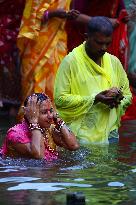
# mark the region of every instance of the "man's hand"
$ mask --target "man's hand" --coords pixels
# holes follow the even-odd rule
[[[109,106],[109,108],[117,108],[121,102],[121,101],[124,97],[122,91],[120,89],[113,87],[115,88],[112,88],[108,90],[103,91],[96,95],[95,99],[95,103],[96,103],[100,102],[105,104]]]
[[[114,96],[115,98],[115,103],[114,101],[113,105],[110,106],[110,108],[112,108],[116,107],[117,109],[118,105],[122,102],[121,101],[124,97],[122,92],[121,89],[119,89],[115,87],[114,87],[110,89],[106,95],[107,96]]]
[[[111,109],[115,107],[116,109],[118,107],[121,102],[121,101],[124,97],[122,92],[123,91],[119,90],[117,95],[116,96],[116,101],[117,102],[113,103],[114,104],[110,106]]]
[[[115,96],[107,96],[107,95],[109,91],[110,90],[107,90],[103,91],[96,95],[95,99],[95,103],[96,103],[100,102],[105,104],[109,106],[113,104],[115,101]]]

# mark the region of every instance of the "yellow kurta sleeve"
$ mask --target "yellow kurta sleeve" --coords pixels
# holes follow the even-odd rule
[[[93,93],[89,95],[86,95],[84,89],[82,88],[80,89],[81,93],[78,92],[79,87],[78,84],[82,84],[82,82],[78,82],[77,79],[78,74],[77,74],[75,69],[74,71],[74,64],[75,64],[73,60],[68,59],[70,58],[69,57],[65,57],[62,62],[57,73],[56,79],[55,81],[54,98],[56,106],[62,118],[68,123],[71,118],[72,115],[73,117],[72,119],[77,118],[81,115],[87,113],[89,109],[90,109],[94,102],[95,96],[96,94]],[[75,77],[75,81],[73,81],[74,79]],[[69,60],[70,60],[70,63],[69,64]],[[82,92],[82,96],[81,94]]]

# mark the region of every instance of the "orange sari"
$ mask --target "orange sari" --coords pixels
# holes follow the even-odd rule
[[[54,10],[59,8],[69,10],[70,0],[41,0],[37,1],[33,0],[27,0],[21,25],[20,30],[18,37],[18,46],[20,50],[22,71],[22,101],[24,101],[27,96],[34,92],[45,92],[53,100],[53,91],[54,83],[56,72],[60,63],[63,58],[67,53],[67,38],[65,30],[65,19],[54,18],[50,19],[47,23],[42,24],[42,19],[43,15],[46,10]]]

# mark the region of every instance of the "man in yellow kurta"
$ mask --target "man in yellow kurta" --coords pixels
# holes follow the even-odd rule
[[[125,72],[118,58],[106,52],[107,48],[112,40],[112,35],[113,29],[111,24],[106,17],[93,17],[88,24],[87,40],[83,44],[76,48],[64,58],[61,64],[56,77],[55,86],[54,97],[56,106],[59,113],[62,118],[68,123],[70,128],[77,136],[80,140],[81,143],[96,143],[96,144],[109,142],[109,137],[111,132],[118,129],[120,123],[120,119],[122,115],[127,107],[131,102],[131,93],[129,87],[129,83]]]

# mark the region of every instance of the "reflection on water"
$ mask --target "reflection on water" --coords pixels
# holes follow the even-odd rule
[[[124,121],[121,128],[120,129],[120,138],[119,145],[120,145],[118,150],[119,152],[119,160],[122,162],[133,165],[136,165],[136,120],[133,120],[129,121]]]
[[[10,187],[8,189],[9,191],[22,190],[29,190],[44,191],[48,191],[46,192],[53,191],[57,191],[65,189],[67,187],[81,187],[85,188],[90,187],[93,185],[84,184],[68,183],[22,183],[16,186]]]
[[[121,205],[136,204],[136,169],[135,152],[136,148],[135,143],[136,123],[132,122],[132,128],[127,129],[127,123],[125,123],[120,130],[120,140],[119,145],[115,144],[111,144],[108,146],[97,146],[81,148],[79,151],[74,152],[62,151],[59,160],[52,162],[47,162],[43,160],[37,160],[11,159],[9,158],[0,160],[0,205],[62,205],[66,205],[66,193],[73,192],[82,191],[86,198],[86,205],[106,205],[117,204]]]

